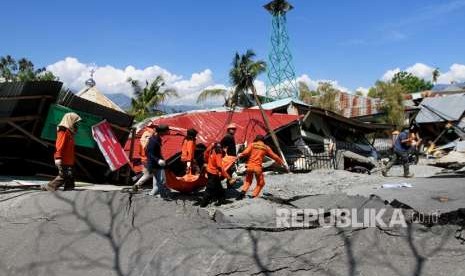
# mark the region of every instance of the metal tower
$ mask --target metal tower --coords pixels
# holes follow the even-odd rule
[[[290,3],[285,0],[273,0],[273,1],[264,6],[264,7],[272,16],[271,52],[269,53],[268,60],[268,67],[267,72],[268,80],[266,92],[266,97],[274,99],[279,99],[291,97],[294,98],[298,98],[298,92],[295,75],[295,71],[292,62],[292,55],[289,46],[289,37],[286,26],[287,22],[286,15],[293,7]]]

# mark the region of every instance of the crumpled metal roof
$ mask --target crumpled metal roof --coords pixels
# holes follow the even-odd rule
[[[416,118],[416,123],[433,123],[440,122],[445,121],[426,108],[425,109],[424,105],[428,106],[432,108],[444,117],[451,121],[457,121],[461,119],[464,114],[465,110],[465,94],[459,94],[457,95],[453,95],[441,97],[427,98],[424,99],[421,104],[421,109]]]
[[[236,143],[252,142],[256,135],[265,135],[268,133],[259,110],[247,109],[239,111],[212,111],[190,112],[153,118],[145,127],[154,127],[160,124],[167,124],[170,128],[170,134],[163,138],[163,155],[165,159],[169,159],[173,157],[181,151],[181,146],[187,129],[194,128],[198,131],[197,139],[197,143],[202,143],[206,145],[220,140],[226,133],[226,126],[230,123],[235,123],[238,127],[235,135]],[[273,114],[269,111],[265,111],[268,116],[270,124],[272,129],[277,130],[298,122],[299,116],[295,115],[281,114]],[[142,134],[143,129],[141,129],[138,136]]]

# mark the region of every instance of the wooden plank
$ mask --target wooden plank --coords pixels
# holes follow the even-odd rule
[[[107,164],[94,159],[78,153],[75,153],[75,155],[81,158],[94,163],[102,166],[107,166],[105,167],[109,166]],[[50,146],[55,147],[55,144],[49,142],[45,142],[46,144]]]
[[[53,97],[49,95],[36,95],[32,96],[22,96],[4,97],[0,97],[0,100],[24,100],[41,99],[53,99]]]
[[[0,118],[0,123],[18,122],[19,121],[30,121],[35,120],[40,118],[41,117],[36,115],[34,116],[28,116],[12,117]]]
[[[41,140],[33,135],[29,132],[23,128],[16,124],[12,122],[8,122],[8,124],[12,126],[18,130],[23,133],[30,138],[40,144],[46,147],[48,147],[46,143]]]

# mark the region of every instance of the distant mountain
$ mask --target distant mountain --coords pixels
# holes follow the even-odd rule
[[[131,98],[124,94],[119,93],[117,94],[105,94],[106,98],[107,97],[121,108],[124,110],[129,110],[131,106]]]
[[[447,84],[436,84],[433,88],[432,90],[435,91],[441,91],[450,90],[454,90],[454,88],[459,88],[457,89],[463,88],[461,89],[465,88],[465,82],[461,83]]]
[[[158,108],[168,114],[175,113],[185,112],[188,111],[202,109],[207,109],[217,107],[219,106],[212,106],[184,105],[162,105]],[[131,98],[128,96],[124,94],[105,94],[107,97],[124,110],[129,110],[131,106]]]

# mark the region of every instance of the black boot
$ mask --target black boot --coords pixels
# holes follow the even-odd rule
[[[241,193],[236,197],[236,200],[241,200],[245,198],[246,193],[243,191],[239,192]]]
[[[224,197],[220,197],[222,198],[219,198],[215,204],[215,206],[219,206],[229,204],[233,202],[229,200],[228,200]]]
[[[199,204],[199,206],[203,208],[208,206],[210,203],[210,199],[205,197],[203,198],[202,199]]]

